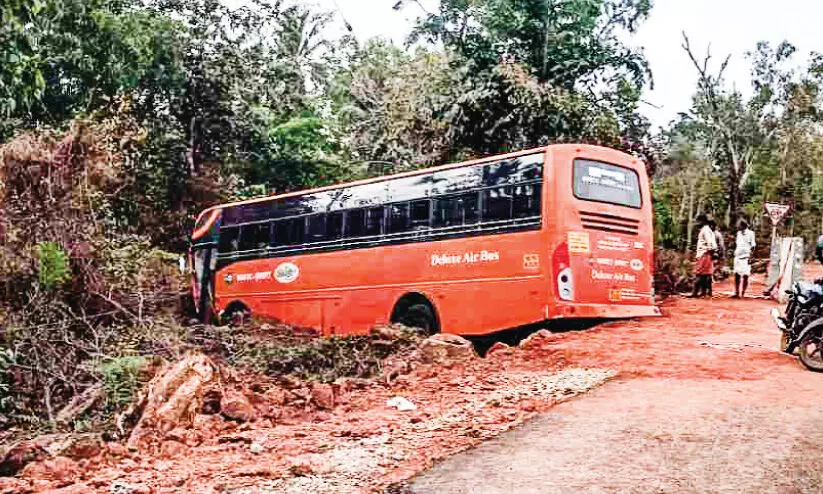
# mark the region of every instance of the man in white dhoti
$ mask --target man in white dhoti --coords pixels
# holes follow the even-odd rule
[[[745,220],[741,220],[738,226],[734,256],[735,293],[734,298],[744,297],[748,284],[749,278],[751,271],[750,259],[756,244],[754,232],[749,229],[749,225]]]

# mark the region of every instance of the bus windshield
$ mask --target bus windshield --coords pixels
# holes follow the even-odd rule
[[[640,208],[642,203],[638,174],[634,170],[614,165],[596,161],[581,159],[575,159],[573,169],[574,193],[577,198],[590,201],[600,202],[635,208]]]

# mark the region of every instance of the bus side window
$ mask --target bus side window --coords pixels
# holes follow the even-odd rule
[[[503,221],[512,219],[512,197],[510,185],[504,187],[494,188],[483,191],[483,207],[482,218],[484,223],[488,222]]]
[[[326,231],[326,214],[319,214],[317,215],[309,216],[307,220],[307,242],[310,243],[325,241]]]
[[[411,202],[411,214],[410,212],[411,226],[411,230],[421,230],[430,228],[430,212],[431,200],[425,199]]]
[[[541,184],[523,184],[514,187],[513,210],[513,214],[514,218],[523,218],[541,216],[541,211],[540,207],[541,201]]]
[[[251,225],[246,225],[241,228],[239,245],[238,250],[243,251],[265,249],[268,247],[270,239],[269,240],[270,231],[269,224],[255,224]]]
[[[326,236],[326,240],[340,240],[343,236],[343,212],[334,212],[327,215]]]
[[[477,223],[478,219],[478,202],[479,196],[477,192],[472,192],[454,196],[439,198],[435,200],[435,206],[433,224],[433,228],[468,225]]]
[[[219,252],[221,254],[234,252],[238,250],[238,244],[240,231],[240,227],[224,227],[220,229],[219,246]]]
[[[390,233],[401,233],[409,230],[409,203],[400,203],[390,205],[390,218],[389,227]]]
[[[355,210],[346,211],[345,232],[345,238],[355,238],[363,236],[364,228],[364,210],[360,209]]]
[[[274,236],[275,240],[275,245],[280,246],[296,245],[304,243],[304,238],[305,218],[293,218],[291,219],[281,220],[275,223],[275,232]]]
[[[378,236],[382,234],[382,228],[385,209],[381,206],[379,207],[373,207],[366,210],[366,217],[364,233],[368,236]]]

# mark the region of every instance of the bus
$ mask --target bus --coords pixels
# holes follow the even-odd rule
[[[314,331],[326,336],[367,334],[376,324],[399,323],[426,331],[476,336],[556,319],[629,318],[660,315],[654,302],[652,206],[645,164],[631,155],[599,146],[562,144],[333,186],[210,207],[199,215],[191,236],[190,261],[193,293],[199,316],[229,321],[237,317],[255,316]]]

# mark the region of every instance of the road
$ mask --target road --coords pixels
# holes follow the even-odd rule
[[[405,490],[417,493],[647,492],[823,492],[823,407],[820,402],[823,375],[806,371],[797,360],[776,352],[779,336],[767,313],[776,304],[765,300],[732,300],[722,295],[712,300],[679,300],[668,305],[663,318],[635,323],[621,323],[564,338],[560,352],[566,360],[582,365],[619,369],[621,377],[589,395],[558,405],[547,414],[464,453],[449,458],[412,480]]]

